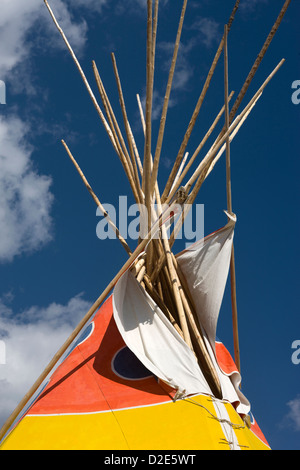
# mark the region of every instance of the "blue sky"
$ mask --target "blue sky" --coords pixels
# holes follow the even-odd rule
[[[129,204],[134,202],[125,175],[72,60],[42,0],[9,0],[2,2],[0,24],[0,79],[6,83],[6,105],[0,105],[0,339],[6,346],[6,364],[0,364],[0,426],[75,326],[126,260],[126,253],[116,240],[99,240],[96,235],[96,207],[61,145],[61,138],[66,141],[102,203],[118,204],[119,195],[129,195]],[[286,62],[271,82],[232,144],[232,181],[233,209],[238,219],[235,238],[240,342],[243,392],[249,398],[255,416],[273,449],[299,449],[300,431],[300,414],[299,365],[292,363],[293,342],[300,341],[298,251],[299,227],[299,163],[298,136],[300,107],[292,102],[293,82],[300,79],[299,60],[299,1],[293,1],[243,101],[241,110],[281,59],[285,58]],[[142,155],[143,137],[135,94],[145,97],[146,65],[146,2],[141,0],[122,1],[50,0],[50,4],[58,18],[97,96],[91,63],[94,59],[119,120],[121,116],[110,54],[115,53],[124,92],[129,119]],[[159,174],[159,183],[162,190],[190,119],[234,3],[233,0],[189,0],[168,116]],[[283,0],[242,0],[229,36],[229,89],[238,93],[283,4]],[[160,1],[153,121],[154,145],[181,6],[181,2]],[[227,223],[223,211],[226,206],[225,164],[223,156],[201,189],[197,202],[205,207],[205,235]],[[193,152],[224,103],[222,55],[186,151]],[[226,289],[217,334],[232,352],[232,333],[229,288]]]

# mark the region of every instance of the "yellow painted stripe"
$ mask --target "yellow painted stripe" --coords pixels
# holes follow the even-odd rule
[[[217,421],[212,419],[205,409],[185,400],[174,402],[162,405],[140,409],[126,410],[116,413],[116,417],[124,432],[127,441],[131,449],[143,449],[162,450],[179,449],[183,450],[190,449],[216,449],[225,448],[220,442],[224,436],[221,426]],[[198,396],[193,399],[204,405],[213,412],[213,407],[212,402],[203,396]]]
[[[48,416],[26,416],[7,438],[0,448],[2,450],[85,450],[104,449],[121,450],[128,449],[123,435],[114,417],[113,413],[102,413],[100,414]]]
[[[74,415],[40,416],[26,416],[7,438],[0,448],[2,450],[91,450],[95,449],[116,450],[130,449],[135,450],[186,450],[199,449],[212,450],[216,449],[225,450],[229,449],[228,445],[224,443],[224,435],[220,423],[212,417],[208,410],[215,416],[213,404],[209,398],[204,396],[193,397],[193,401],[185,400],[141,408],[135,408],[105,413]],[[244,439],[248,446],[258,444],[248,437]],[[238,437],[240,445],[243,441],[242,432]]]
[[[241,450],[270,450],[270,448],[263,442],[248,428],[235,410],[231,404],[225,404],[226,408],[228,412],[231,422],[240,426],[242,426],[242,428],[235,427],[234,430],[238,440]]]

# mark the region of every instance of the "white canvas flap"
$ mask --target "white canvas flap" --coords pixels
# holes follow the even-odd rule
[[[236,218],[228,215],[229,221],[225,227],[197,242],[177,256],[177,260],[186,280],[195,305],[196,311],[200,322],[208,337],[214,350],[216,334],[217,322],[227,280],[230,262]]]
[[[114,318],[118,328],[126,344],[148,370],[167,383],[172,387],[188,394],[203,393],[212,394],[210,389],[200,369],[193,353],[172,325],[151,298],[144,290],[128,270],[118,282],[114,290],[113,301]]]

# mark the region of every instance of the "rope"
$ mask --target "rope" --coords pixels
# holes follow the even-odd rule
[[[210,414],[212,418],[216,420],[220,423],[226,423],[232,427],[234,429],[245,429],[246,425],[246,424],[241,425],[241,424],[232,423],[232,422],[228,420],[223,418],[219,418],[215,415],[207,408],[203,405],[197,402],[191,398],[183,398],[184,400],[196,405],[204,409]],[[211,399],[212,402],[215,400]]]
[[[191,398],[185,398],[183,399],[202,408],[206,410],[212,418],[220,423],[225,423],[229,425],[231,428],[233,434],[234,430],[238,430],[245,429],[246,425],[246,424],[241,425],[241,424],[234,423],[229,420],[222,418],[220,418],[212,413],[210,410],[203,405],[197,402]],[[233,446],[236,445],[241,448],[248,448],[250,447],[246,445],[242,445],[232,440],[229,440],[225,438],[220,438],[220,444],[225,444],[229,446]],[[227,403],[221,400],[215,400],[212,396],[210,401],[214,402],[214,401],[218,402],[219,401],[222,403]]]
[[[231,442],[224,438],[221,438],[220,441],[224,441],[225,442],[220,442],[220,444],[233,445],[234,445],[234,442]],[[248,446],[239,444],[235,444],[242,448],[251,448]]]

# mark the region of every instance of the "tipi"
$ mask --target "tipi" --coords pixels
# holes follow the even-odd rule
[[[114,54],[112,58],[127,139],[126,145],[94,61],[93,66],[96,81],[106,115],[105,117],[74,53],[48,3],[44,1],[73,58],[128,178],[136,202],[145,208],[146,235],[142,237],[133,253],[94,193],[66,143],[61,141],[87,188],[128,254],[128,259],[26,395],[0,431],[0,450],[107,449],[111,450],[232,449],[269,449],[268,443],[253,416],[249,402],[240,389],[241,382],[235,287],[234,230],[237,219],[232,209],[230,167],[230,143],[253,109],[267,85],[282,65],[283,59],[237,116],[238,110],[253,77],[282,20],[291,0],[286,1],[230,112],[229,103],[232,97],[228,92],[228,57],[227,38],[241,0],[236,1],[220,44],[201,93],[163,193],[159,189],[157,178],[167,112],[184,17],[188,1],[184,0],[167,85],[156,148],[153,155],[151,145],[151,117],[153,90],[155,50],[159,1],[147,0],[147,91],[145,117],[138,99],[145,135],[144,156],[141,160],[127,116],[122,89]],[[193,204],[204,180],[224,152],[226,152],[227,184],[227,224],[175,256],[171,250],[186,213],[185,209]],[[187,163],[187,145],[216,66],[223,52],[225,103],[203,140]],[[228,273],[231,281],[235,361],[216,335],[216,329]],[[225,123],[222,131],[185,185],[181,185],[193,163],[223,115]]]

